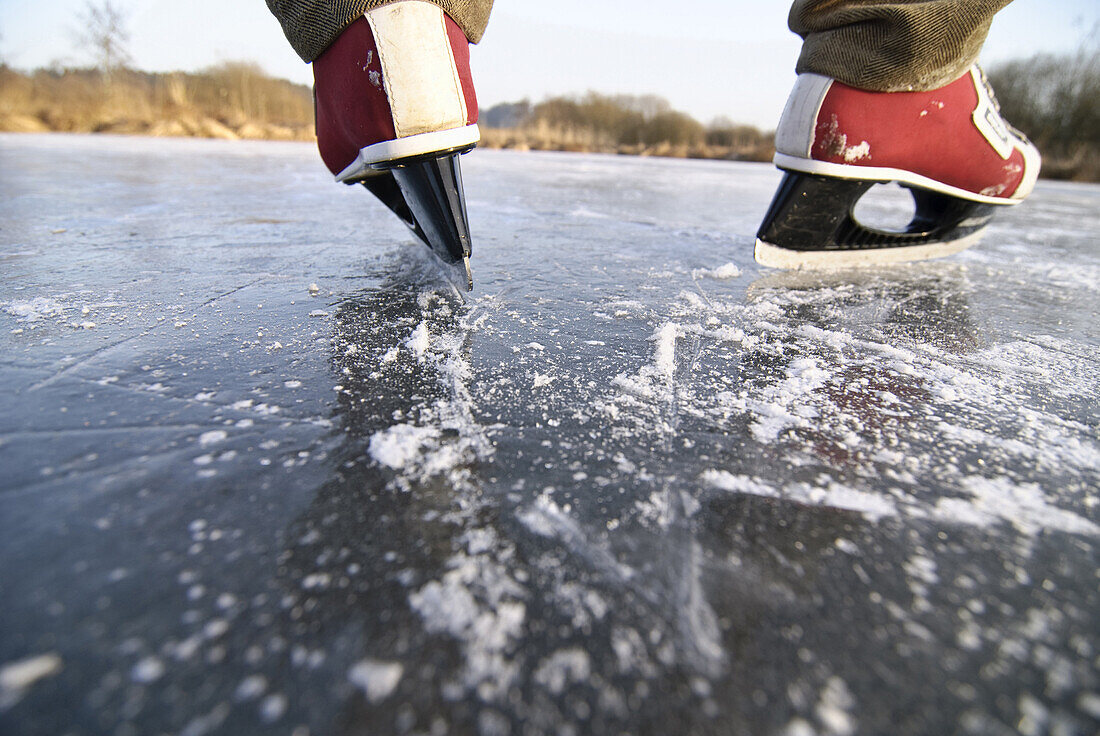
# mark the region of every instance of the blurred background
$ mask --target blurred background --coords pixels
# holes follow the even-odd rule
[[[474,73],[482,110],[483,145],[524,150],[558,150],[762,161],[771,159],[773,130],[792,82],[800,40],[785,27],[788,4],[741,0],[687,0],[670,9],[668,3],[510,0],[498,3],[484,41],[473,50]],[[0,132],[55,131],[312,141],[311,69],[294,54],[262,0],[193,0],[57,0],[48,4],[23,0],[0,0]],[[1008,119],[1033,138],[1044,152],[1044,177],[1100,181],[1100,5],[1093,0],[1017,0],[998,15],[982,58]]]

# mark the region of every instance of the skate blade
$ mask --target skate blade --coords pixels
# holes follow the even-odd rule
[[[887,264],[941,257],[962,251],[977,242],[991,219],[996,206],[967,200],[907,185],[917,210],[910,223],[901,231],[889,231],[867,226],[859,222],[854,213],[855,205],[877,182],[851,180],[787,171],[757,235],[754,257],[762,265],[778,268],[844,268]]]
[[[467,290],[472,290],[473,284],[469,261],[472,252],[469,224],[459,158],[475,146],[470,146],[372,165],[373,175],[358,180],[409,227],[412,232],[446,264],[463,263]]]
[[[446,152],[381,164],[394,178],[412,215],[413,219],[423,232],[423,239],[436,254],[448,262],[457,262],[470,257],[471,247],[468,216],[466,208],[460,161],[461,152]]]

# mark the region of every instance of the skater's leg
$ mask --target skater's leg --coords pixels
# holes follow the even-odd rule
[[[335,40],[344,29],[368,10],[397,1],[393,0],[267,0],[268,7],[279,21],[288,40],[297,53],[307,62],[313,62]],[[430,0],[441,7],[457,24],[472,43],[480,41],[488,22],[494,0]]]
[[[790,29],[805,39],[797,67],[799,73],[811,72],[832,78],[861,89],[884,92],[936,89],[960,77],[976,60],[995,13],[1007,5],[1010,0],[795,0],[789,15]]]

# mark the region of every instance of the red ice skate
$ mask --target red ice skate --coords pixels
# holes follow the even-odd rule
[[[981,70],[974,65],[965,75],[940,89],[918,92],[877,93],[857,89],[820,75],[800,74],[776,132],[776,165],[786,173],[757,236],[755,259],[765,265],[784,268],[849,266],[922,259],[956,253],[975,242],[998,206],[1017,204],[1033,190],[1041,160],[1035,147],[1003,119]],[[893,232],[862,225],[854,215],[855,204],[875,183],[896,182],[909,189],[915,202],[915,215],[906,228]]]
[[[405,0],[369,10],[345,29],[314,63],[316,124],[319,151],[325,164],[341,183],[362,183],[396,214],[440,257],[448,262],[464,262],[468,279],[471,248],[459,156],[475,147],[480,138],[477,124],[478,110],[470,69],[468,41],[459,26],[435,4],[417,0]]]

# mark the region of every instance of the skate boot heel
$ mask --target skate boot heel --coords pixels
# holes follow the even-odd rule
[[[863,225],[854,214],[857,203],[877,182],[845,179],[787,171],[756,236],[755,258],[762,265],[779,268],[820,267],[843,267],[915,260],[943,256],[962,251],[975,241],[992,218],[995,205],[976,202],[912,186],[906,187],[914,199],[915,214],[902,230],[892,231]]]

